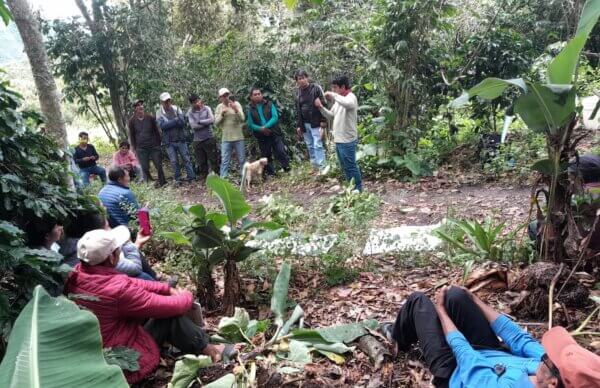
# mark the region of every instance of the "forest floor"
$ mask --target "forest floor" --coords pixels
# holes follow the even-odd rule
[[[405,298],[413,292],[422,291],[432,297],[439,287],[446,284],[459,284],[463,279],[463,268],[458,266],[454,267],[431,252],[408,254],[399,253],[367,257],[358,256],[349,258],[348,265],[357,260],[367,260],[369,270],[362,270],[356,279],[348,283],[332,287],[328,286],[317,258],[307,259],[289,258],[293,265],[289,299],[303,306],[307,327],[323,327],[336,324],[357,322],[367,319],[375,319],[380,322],[393,321]],[[386,228],[404,225],[429,225],[451,216],[481,220],[488,216],[512,229],[523,224],[529,219],[530,203],[530,187],[499,183],[487,184],[478,176],[446,178],[439,176],[414,182],[401,182],[394,180],[364,182],[365,190],[378,194],[382,201],[377,216],[362,227],[366,236],[371,227]],[[259,386],[313,387],[430,387],[431,376],[422,362],[419,351],[416,347],[412,352],[402,354],[395,360],[389,360],[376,370],[366,354],[357,350],[340,366],[322,357],[305,366],[302,376],[275,376],[259,368]],[[279,195],[300,206],[307,212],[323,212],[323,208],[317,205],[319,198],[333,197],[342,189],[337,180],[317,178],[302,173],[267,181],[263,188],[255,187],[247,195],[247,201],[255,207],[265,195]],[[502,312],[510,313],[509,304],[514,297],[507,294],[508,277],[520,268],[494,265],[476,266],[470,277],[471,287],[482,288],[477,294]],[[252,318],[263,319],[269,315],[269,302],[271,287],[270,280],[242,273],[243,286],[248,294],[255,294],[243,305],[250,313]],[[184,203],[201,203],[209,207],[218,205],[215,199],[194,182],[178,188],[179,200]],[[170,377],[174,360],[165,358],[156,374],[145,386],[152,387],[164,386]],[[231,370],[231,366],[223,366],[200,374],[201,380],[209,382]],[[209,331],[214,330],[221,316],[221,311],[207,311],[206,316]],[[538,337],[546,326],[543,320],[535,322],[521,322]],[[586,315],[574,314],[572,326]],[[217,285],[222,286],[222,275],[218,273]],[[483,275],[490,275],[497,280],[492,282]],[[478,277],[488,282],[479,286]]]

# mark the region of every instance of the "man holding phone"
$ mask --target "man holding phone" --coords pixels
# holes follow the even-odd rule
[[[245,121],[245,116],[242,107],[227,88],[221,88],[218,93],[220,103],[217,107],[215,113],[215,125],[219,127],[222,131],[220,176],[225,179],[228,175],[232,152],[235,148],[241,175],[241,170],[245,162],[244,136],[242,127]]]

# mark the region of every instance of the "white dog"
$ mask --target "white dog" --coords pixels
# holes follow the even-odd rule
[[[262,188],[263,178],[263,172],[268,163],[268,158],[261,158],[256,161],[252,162],[246,162],[244,165],[242,170],[241,189],[244,192],[249,189],[250,189],[253,178],[259,181]]]

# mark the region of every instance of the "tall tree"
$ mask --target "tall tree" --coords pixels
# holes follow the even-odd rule
[[[67,138],[65,121],[61,110],[60,101],[60,94],[49,66],[48,60],[39,24],[27,0],[7,0],[7,3],[21,36],[31,67],[39,97],[40,104],[42,112],[45,117],[47,132],[51,136],[63,147],[67,147]]]
[[[109,33],[106,25],[105,2],[100,0],[91,0],[91,13],[83,0],[75,0],[96,42],[98,52],[100,55],[102,67],[105,73],[106,81],[109,92],[114,119],[120,134],[126,134],[126,123],[127,119],[124,109],[127,104],[123,97],[127,98],[127,93],[124,92],[125,84],[119,75],[115,65],[113,51],[110,46],[110,41],[106,38]]]

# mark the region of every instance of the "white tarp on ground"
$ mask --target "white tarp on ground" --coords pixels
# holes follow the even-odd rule
[[[247,243],[248,246],[258,247],[276,255],[317,256],[328,253],[335,243],[338,235],[332,234],[330,235],[314,235],[307,237],[300,235],[295,235],[271,241],[257,240],[252,240]]]
[[[432,234],[432,231],[440,227],[440,223],[434,225],[418,226],[403,226],[386,229],[372,229],[364,249],[363,255],[373,255],[401,251],[429,251],[437,249],[443,243],[440,239]]]
[[[596,96],[586,97],[581,99],[581,101],[583,108],[582,114],[583,118],[583,124],[586,129],[593,130],[600,130],[600,113],[599,111],[594,120],[590,120],[590,117],[597,104],[600,98]]]

